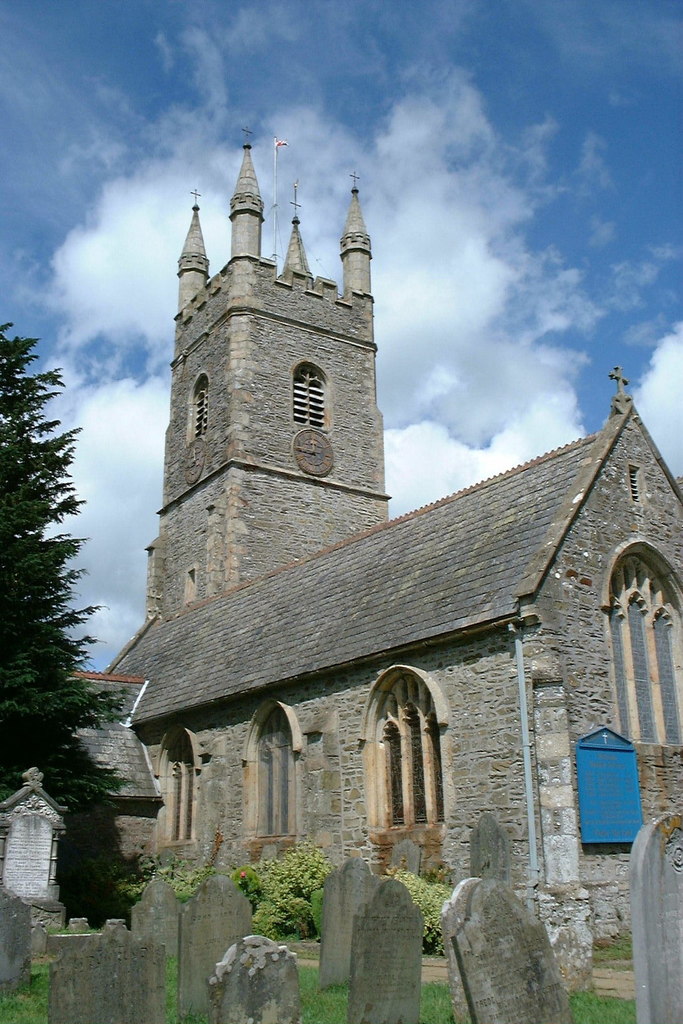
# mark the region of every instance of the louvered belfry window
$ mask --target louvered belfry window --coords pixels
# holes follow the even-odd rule
[[[196,384],[194,390],[193,413],[193,438],[199,438],[205,434],[208,426],[208,380],[206,375],[201,375]]]
[[[295,371],[293,381],[293,418],[296,423],[321,428],[325,427],[325,385],[323,373],[311,364],[302,364]]]

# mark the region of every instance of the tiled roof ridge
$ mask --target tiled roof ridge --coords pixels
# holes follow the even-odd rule
[[[546,462],[581,445],[595,442],[598,432],[577,439],[540,455],[528,461],[493,475],[400,516],[378,524],[310,554],[270,570],[253,579],[247,580],[219,593],[188,605],[167,619],[160,621],[173,621],[260,582],[312,561],[344,547],[363,540],[370,536],[415,518],[469,494]]]
[[[114,682],[118,683],[143,684],[145,681],[145,677],[104,672],[88,671],[79,671],[71,673],[76,677],[80,678]]]

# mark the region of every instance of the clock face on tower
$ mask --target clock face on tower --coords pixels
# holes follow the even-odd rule
[[[331,444],[326,435],[319,431],[310,428],[302,430],[293,438],[293,453],[298,466],[306,473],[317,476],[323,476],[330,472],[333,464],[333,453]]]

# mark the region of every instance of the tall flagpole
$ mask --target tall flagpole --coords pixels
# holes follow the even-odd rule
[[[274,152],[273,157],[273,258],[277,265],[277,241],[279,234],[278,207],[277,178],[277,169],[278,151],[280,147],[288,145],[288,141],[273,137],[273,148]]]

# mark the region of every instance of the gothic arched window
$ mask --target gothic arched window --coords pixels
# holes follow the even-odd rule
[[[193,391],[192,408],[191,437],[193,439],[201,437],[206,433],[208,425],[208,412],[209,390],[208,377],[203,373],[197,380]]]
[[[432,694],[422,677],[407,670],[393,670],[382,679],[373,692],[370,703],[366,737],[368,744],[367,777],[371,792],[369,802],[371,823],[382,827],[424,825],[434,825],[444,820],[444,807],[441,750],[441,736]]]
[[[671,574],[667,573],[667,583],[639,553],[628,554],[619,561],[612,575],[610,586],[609,622],[617,700],[621,732],[645,742],[680,744],[682,740],[680,717],[681,697],[683,689],[680,670],[676,666],[676,652],[681,650],[681,624],[678,595],[674,591]]]
[[[294,756],[291,731],[287,717],[280,706],[276,704],[261,728],[258,743],[258,823],[257,830],[260,835],[290,835],[294,830]]]
[[[190,735],[186,729],[176,729],[165,738],[162,749],[160,780],[165,809],[166,840],[173,842],[190,841],[193,835],[195,804],[195,757]]]
[[[321,370],[311,364],[305,363],[299,365],[296,369],[293,376],[293,418],[295,423],[319,428],[323,428],[326,424],[325,392],[326,392],[325,378]]]

